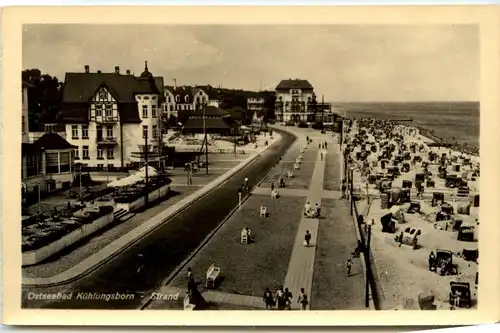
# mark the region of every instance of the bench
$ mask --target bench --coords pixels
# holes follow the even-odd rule
[[[184,310],[193,310],[195,309],[195,305],[190,303],[190,296],[188,295],[186,295],[184,299]]]
[[[289,178],[293,178],[293,171],[288,171],[287,174],[288,179]]]
[[[215,264],[212,264],[209,268],[206,273],[206,282],[205,287],[208,288],[215,288],[215,284],[218,277],[220,273],[220,268],[215,266]]]
[[[277,199],[279,195],[279,191],[275,190],[274,189],[271,193],[271,198],[273,199]]]
[[[258,216],[262,217],[266,217],[267,215],[267,207],[261,205],[260,208],[260,215]]]

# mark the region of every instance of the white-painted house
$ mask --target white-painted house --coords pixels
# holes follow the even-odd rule
[[[176,117],[185,112],[196,111],[200,110],[203,105],[210,106],[219,107],[220,99],[219,90],[209,85],[205,86],[197,86],[193,87],[189,86],[164,86],[164,99],[163,110],[167,119],[172,116]]]
[[[158,146],[158,140],[161,123],[161,107],[163,103],[163,78],[154,76],[149,72],[146,61],[144,72],[138,77],[131,75],[129,70],[124,74],[120,73],[119,67],[115,67],[115,73],[90,72],[89,66],[85,66],[85,73],[66,73],[62,119],[66,127],[66,137],[69,143],[77,147],[75,151],[75,158],[88,167],[102,168],[125,167],[133,162],[141,162],[147,137],[148,152],[153,153]]]

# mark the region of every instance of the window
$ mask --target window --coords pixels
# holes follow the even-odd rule
[[[168,97],[167,99],[168,103],[171,103],[171,97]]]
[[[75,147],[74,154],[74,158],[78,160],[79,160],[79,147],[77,147],[76,149]]]
[[[155,118],[157,117],[157,112],[156,105],[152,105],[152,117]]]
[[[89,159],[89,146],[83,146],[82,149],[82,155],[83,159]]]
[[[157,137],[157,125],[153,125],[152,128],[152,137],[155,138]]]
[[[46,153],[46,172],[49,173],[58,173],[59,171],[59,157],[58,153]]]
[[[97,159],[103,159],[103,150],[102,148],[98,148],[97,151]]]
[[[72,138],[74,139],[78,139],[79,137],[78,131],[78,127],[77,125],[73,125],[72,128]]]
[[[64,172],[69,172],[70,170],[70,166],[71,162],[70,158],[71,156],[70,152],[61,152],[59,155],[59,170],[61,173]]]
[[[106,117],[112,117],[113,115],[113,108],[112,104],[106,104]]]
[[[178,94],[175,98],[175,100],[177,103],[180,102],[180,97]]]
[[[106,90],[104,89],[102,89],[99,94],[99,99],[102,100],[107,100],[108,98],[108,94]]]
[[[112,148],[108,148],[107,151],[107,159],[114,159],[114,149]]]
[[[170,111],[174,111],[174,106],[172,105],[170,105]]]
[[[82,125],[82,138],[84,139],[88,139],[88,126],[84,125],[83,127]]]
[[[148,118],[148,106],[146,105],[142,105],[142,117],[144,118]]]
[[[22,132],[24,135],[25,131],[25,116],[22,116]]]
[[[100,104],[96,104],[95,107],[95,111],[96,117],[101,117],[102,115],[102,105]]]
[[[186,94],[184,101],[185,99],[185,103],[188,103],[189,102],[189,98]]]
[[[112,138],[113,136],[113,128],[112,126],[108,126],[106,129],[106,135],[108,138]]]
[[[98,164],[96,165],[97,169],[103,169],[104,168],[104,164]]]
[[[148,135],[148,127],[149,126],[145,125],[143,127],[143,138],[146,138]]]

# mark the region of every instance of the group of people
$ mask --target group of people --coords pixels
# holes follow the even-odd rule
[[[263,298],[267,310],[272,310],[276,305],[278,310],[291,310],[292,300],[293,302],[293,296],[287,287],[283,289],[283,285],[276,291],[275,295],[266,287]],[[306,310],[308,303],[308,297],[304,289],[305,288],[301,288],[300,294],[297,299],[297,303],[301,305],[301,310]]]
[[[304,208],[304,216],[307,218],[318,218],[320,217],[321,209],[319,204],[317,202],[314,206],[314,209],[311,205],[310,202],[307,202]]]

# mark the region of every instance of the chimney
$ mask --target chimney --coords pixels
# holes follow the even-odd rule
[[[120,74],[120,71],[119,66],[115,66],[115,74]]]
[[[89,65],[85,65],[85,73],[89,73],[90,72],[90,68]]]
[[[131,74],[130,70],[126,70],[126,74],[129,75]]]

